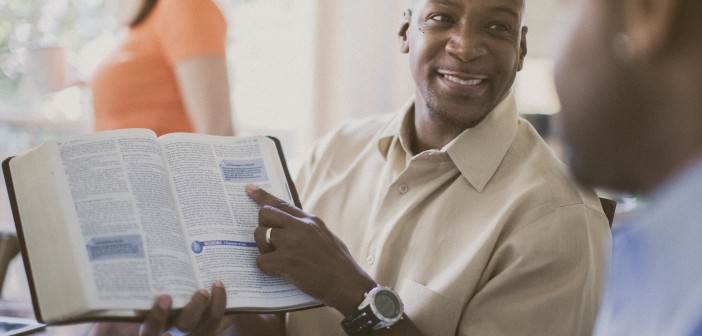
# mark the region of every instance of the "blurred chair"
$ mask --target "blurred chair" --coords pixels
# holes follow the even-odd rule
[[[0,232],[0,295],[2,294],[2,290],[9,264],[14,257],[18,254],[20,250],[18,240],[15,234],[6,232]]]
[[[604,212],[609,222],[609,226],[611,227],[613,222],[615,212],[617,204],[615,201],[605,198],[600,197],[600,202],[602,206]]]

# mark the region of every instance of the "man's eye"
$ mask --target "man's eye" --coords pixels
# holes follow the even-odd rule
[[[508,26],[505,24],[497,23],[493,23],[495,24],[490,24],[488,27],[489,29],[499,31],[509,31],[509,26]]]
[[[434,15],[430,17],[430,20],[432,20],[440,22],[450,22],[451,20],[449,16],[440,14],[438,15]]]

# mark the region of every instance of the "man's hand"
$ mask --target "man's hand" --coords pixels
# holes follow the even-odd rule
[[[182,310],[173,322],[172,326],[190,335],[217,335],[226,305],[226,292],[221,282],[218,281],[213,284],[211,294],[204,290],[199,291],[194,294],[191,300]],[[168,317],[172,302],[170,296],[166,295],[162,295],[157,298],[150,312],[141,326],[139,333],[140,336],[155,336],[159,335],[164,336],[168,335],[175,336],[168,332]]]
[[[261,253],[257,260],[258,266],[264,274],[285,276],[300,290],[347,315],[354,311],[362,301],[366,292],[373,288],[376,284],[360,267],[354,260],[343,242],[330,231],[322,220],[286,202],[279,199],[254,185],[247,185],[246,193],[261,206],[259,213],[259,227],[255,230],[254,237]],[[266,240],[268,229],[272,229],[268,234],[270,245]]]

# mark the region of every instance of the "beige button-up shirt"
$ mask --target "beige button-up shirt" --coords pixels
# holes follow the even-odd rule
[[[513,97],[509,95],[478,126],[466,130],[441,150],[430,150],[414,155],[409,151],[409,132],[413,117],[412,100],[402,111],[348,124],[324,139],[315,148],[311,158],[301,172],[297,182],[304,208],[322,219],[346,244],[357,262],[380,284],[394,287],[404,301],[406,313],[425,335],[590,335],[596,313],[610,241],[608,222],[593,191],[578,187],[569,179],[562,165],[527,121],[518,118]],[[288,335],[345,335],[339,325],[344,316],[327,307],[288,314]]]

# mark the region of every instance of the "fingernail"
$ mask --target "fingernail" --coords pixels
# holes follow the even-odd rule
[[[204,289],[200,289],[202,290],[198,290],[198,294],[199,293],[204,296],[207,297],[209,297],[209,291],[208,291]]]
[[[224,286],[223,282],[221,280],[217,280],[215,281],[214,281],[213,285],[214,287],[218,287],[223,288]]]
[[[158,301],[158,305],[161,309],[166,310],[168,310],[171,306],[172,301],[170,296],[166,295],[163,295],[159,297]]]
[[[260,187],[255,184],[247,184],[246,186],[246,190],[251,191],[256,191],[260,190]]]

